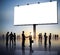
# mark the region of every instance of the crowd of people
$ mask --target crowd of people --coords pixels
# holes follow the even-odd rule
[[[51,40],[52,34],[50,33],[48,37],[46,32],[45,34],[44,32],[44,45],[46,49],[47,41],[47,37],[49,41],[49,46],[51,46]],[[39,36],[39,40],[41,43],[42,45],[42,37],[43,39],[42,33],[38,33],[40,34],[37,36]]]
[[[16,44],[16,33],[12,33],[11,31],[11,33],[7,32],[6,35],[6,46],[8,46],[8,42],[10,42],[10,44],[14,44],[12,43]],[[31,31],[30,34],[28,37],[25,36],[25,32],[23,30],[22,32],[22,49],[24,49],[25,45],[25,38],[28,38],[29,38],[29,42],[30,46],[29,44],[30,49],[32,49],[32,43],[35,41],[33,40],[32,39]],[[47,36],[49,41],[49,48],[51,45],[51,43],[52,33],[50,33],[48,37],[47,35],[47,33],[44,33],[44,45],[46,49],[47,41]],[[43,37],[41,32],[40,34],[39,32],[38,38],[42,44],[42,37]],[[58,39],[59,36],[57,35],[53,36],[56,38],[54,39]]]
[[[10,42],[10,46],[12,44],[16,44],[16,33],[12,33],[11,31],[11,33],[7,32],[6,35],[6,45],[7,47]],[[30,38],[29,39],[29,43],[30,43],[29,47],[32,48],[32,44],[33,42],[31,33],[30,31],[30,35],[27,37],[25,35],[24,31],[22,31],[22,49],[24,49],[25,45],[25,38]]]
[[[16,34],[14,32],[14,35],[11,31],[10,35],[8,31],[6,34],[6,46],[8,46],[8,42],[10,42],[10,44],[14,44],[12,43],[16,44]]]

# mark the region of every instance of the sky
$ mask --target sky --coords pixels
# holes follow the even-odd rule
[[[26,32],[32,32],[33,30],[33,26],[32,25],[30,26],[14,26],[14,7],[17,5],[26,5],[27,3],[32,4],[39,2],[42,2],[40,3],[45,2],[49,2],[51,0],[0,0],[0,35],[2,33],[3,34],[7,32],[7,31],[12,32],[10,31],[15,32],[18,34],[19,34],[24,30]],[[58,17],[58,24],[54,24],[44,25],[37,25],[36,28],[37,32],[40,32],[45,33],[43,32],[51,33],[49,32],[53,33],[60,34],[60,0],[57,0],[58,4],[58,15],[57,13]]]

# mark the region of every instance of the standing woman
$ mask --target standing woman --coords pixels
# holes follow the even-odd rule
[[[23,30],[22,33],[22,48],[25,47],[25,35]]]
[[[8,44],[9,32],[7,32],[6,37],[6,46],[8,46]]]
[[[31,31],[29,37],[30,47],[32,47],[32,38]]]
[[[16,44],[16,33],[14,33],[14,44]]]
[[[49,39],[49,49],[51,46],[51,36],[52,36],[50,32]]]

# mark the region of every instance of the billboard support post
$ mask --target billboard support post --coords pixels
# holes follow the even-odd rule
[[[36,37],[36,24],[33,24],[33,36],[35,40]]]

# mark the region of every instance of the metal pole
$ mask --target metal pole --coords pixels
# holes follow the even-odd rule
[[[33,24],[33,36],[35,40],[36,37],[36,24]]]
[[[52,0],[49,1],[52,2]]]

